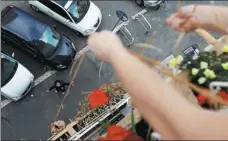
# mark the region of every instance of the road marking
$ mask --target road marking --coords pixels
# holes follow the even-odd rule
[[[52,71],[48,71],[34,81],[34,86],[32,87],[34,87],[42,82],[49,77],[57,72],[58,71],[53,70]]]
[[[34,87],[36,86],[45,80],[49,77],[57,72],[58,71],[56,71],[50,70],[52,71],[48,71],[41,76],[37,78],[34,82],[33,88]],[[2,101],[1,104],[1,108],[5,107],[6,106],[12,102],[12,100],[6,99]]]
[[[13,101],[6,99],[5,100],[1,102],[1,108],[5,107],[7,105]]]
[[[35,80],[34,79],[34,83],[33,88],[48,78],[57,72],[58,71],[53,70],[49,70],[51,71],[48,71],[41,76],[39,77]],[[88,51],[89,49],[87,45],[86,47],[85,47],[77,53],[74,59],[76,59],[80,58],[83,53]],[[2,101],[1,102],[1,108],[5,107],[6,106],[12,102],[12,100],[6,99]]]

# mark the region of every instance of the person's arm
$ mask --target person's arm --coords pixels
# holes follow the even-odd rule
[[[115,71],[133,99],[136,106],[143,115],[154,128],[166,139],[228,139],[228,135],[224,124],[228,125],[228,115],[218,113],[214,113],[204,112],[196,107],[192,105],[174,88],[169,84],[165,82],[159,76],[156,72],[151,70],[137,58],[128,53],[124,48],[117,48],[112,51],[110,59]],[[220,129],[220,132],[217,131]]]
[[[191,32],[195,30],[197,28],[202,28],[207,30],[216,31],[216,32],[224,34],[228,32],[227,30],[228,28],[228,20],[227,15],[228,11],[228,7],[224,6],[203,5],[202,5],[189,5],[179,8],[181,9],[169,17],[166,21],[166,23],[170,25],[173,29],[180,31]],[[191,17],[190,19],[188,18]]]
[[[63,83],[63,86],[68,86],[70,84],[68,83]]]
[[[50,91],[55,88],[55,84],[49,88],[48,91]]]

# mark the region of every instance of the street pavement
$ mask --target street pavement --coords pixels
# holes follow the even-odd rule
[[[22,139],[27,140],[42,139],[46,139],[51,136],[49,126],[52,121],[53,121],[57,111],[58,106],[59,105],[64,95],[46,91],[53,83],[57,79],[69,81],[69,70],[58,72],[52,75],[34,87],[28,95],[23,99],[17,102],[12,102],[1,109],[2,115],[8,119],[9,123],[2,121],[1,136],[2,134],[2,140],[17,140]],[[94,55],[90,52],[88,52],[84,60],[80,70],[75,80],[75,85],[72,89],[63,106],[63,110],[58,118],[67,122],[76,115],[78,102],[83,99],[86,95],[81,93],[90,91],[99,87],[99,84],[102,83],[118,81],[118,79],[114,73],[112,67],[106,63],[103,64],[100,79],[99,76],[99,70],[102,62],[96,59]],[[146,48],[143,52],[144,55],[161,60],[172,53],[172,48],[178,36],[178,33],[174,31],[166,25],[164,24],[164,20],[173,12],[177,10],[177,1],[167,1],[158,11],[150,10],[145,15],[152,26],[152,28],[148,35],[144,35],[145,31],[138,22],[134,21],[129,24],[129,28],[131,32],[135,37],[135,42],[145,42],[150,35],[155,31],[157,32],[151,44],[162,49],[163,50],[162,54]],[[103,19],[99,30],[106,29],[110,31],[118,20],[115,14],[116,10],[122,10],[130,17],[144,9],[139,7],[132,1],[97,1],[93,1],[101,10],[103,14]],[[78,49],[83,49],[86,45],[86,37],[77,37],[75,33],[71,30],[42,13],[33,12],[26,1],[2,1],[0,6],[1,10],[7,5],[12,4],[21,8],[33,15],[40,20],[49,25],[52,26],[56,25],[57,31],[61,32],[70,37]],[[3,44],[0,46],[10,54],[14,53],[17,60],[31,71],[34,75],[35,79],[43,75],[44,73],[49,71],[42,64],[21,52],[8,45]],[[203,48],[207,43],[203,41],[201,37],[193,33],[191,34],[187,34],[181,43],[179,48],[183,49],[195,43],[199,43]],[[216,2],[216,3],[228,5],[227,2]],[[184,1],[183,5],[187,3],[196,3],[194,2]],[[209,1],[204,3],[211,3]],[[134,49],[136,48],[132,47],[130,48]],[[2,102],[4,99],[2,96]]]

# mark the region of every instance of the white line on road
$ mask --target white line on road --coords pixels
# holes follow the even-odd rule
[[[6,99],[3,101],[1,101],[1,108],[5,107],[7,105],[13,101]]]
[[[37,86],[39,84],[49,77],[57,72],[58,71],[55,71],[51,70],[53,71],[48,71],[41,76],[37,78],[34,82],[34,83],[33,87]],[[11,100],[7,99],[5,99],[5,100],[1,102],[1,108],[5,107],[6,106],[12,102]]]

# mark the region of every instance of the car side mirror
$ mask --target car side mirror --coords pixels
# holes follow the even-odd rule
[[[69,20],[68,18],[66,21],[67,23],[71,21]]]
[[[15,56],[14,51],[11,56],[14,57]]]

